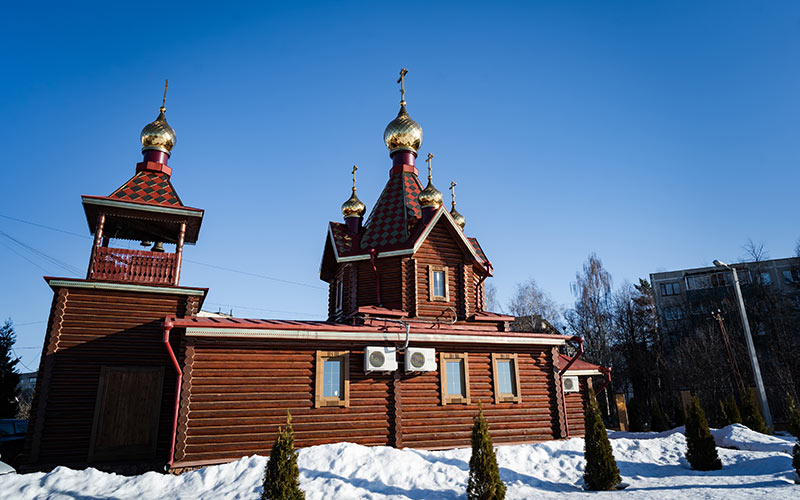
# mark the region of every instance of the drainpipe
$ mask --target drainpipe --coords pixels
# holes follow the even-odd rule
[[[481,310],[480,289],[481,286],[485,280],[490,275],[491,271],[492,265],[490,261],[486,261],[486,268],[485,266],[486,271],[482,277],[479,280],[476,286],[476,312]]]
[[[404,321],[386,318],[382,318],[381,317],[382,321],[396,323],[403,325],[405,328],[405,338],[404,345],[401,349],[396,349],[397,352],[405,353],[409,345],[410,335],[410,324]]]
[[[609,367],[602,367],[601,365],[600,369],[603,373],[605,377],[605,381],[595,392],[595,396],[599,395],[602,392],[610,385],[611,381],[611,375],[612,369]]]
[[[566,438],[570,437],[569,423],[566,399],[566,394],[564,390],[563,380],[563,376],[565,373],[584,352],[584,346],[583,348],[584,338],[577,336],[573,336],[569,341],[577,343],[577,352],[564,368],[560,370],[559,375],[562,397],[562,401],[564,413],[565,431]]]
[[[377,252],[374,248],[370,248],[370,260],[375,277],[376,282],[376,286],[377,300],[379,306],[382,306],[380,283],[379,275],[377,269],[376,260],[377,256]]]
[[[182,371],[171,346],[169,339],[170,332],[173,327],[173,322],[166,318],[162,325],[163,329],[163,341],[167,352],[171,360],[177,376],[176,389],[175,404],[171,437],[170,444],[170,451],[169,460],[167,465],[167,469],[171,468],[174,462],[175,443],[177,432],[177,426],[179,410],[182,381]]]

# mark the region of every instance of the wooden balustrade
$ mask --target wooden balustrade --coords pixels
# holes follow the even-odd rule
[[[175,284],[175,279],[177,267],[177,254],[103,247],[97,247],[92,268],[90,279],[115,281],[142,284]]]

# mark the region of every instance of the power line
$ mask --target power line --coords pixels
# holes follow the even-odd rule
[[[65,270],[68,272],[76,274],[80,274],[79,270],[73,266],[58,259],[44,252],[33,247],[1,230],[0,231],[0,236],[3,236],[29,254],[44,260]]]
[[[20,253],[15,249],[11,247],[0,241],[0,245],[1,245],[9,250],[14,253],[21,258],[25,260],[45,273],[49,273],[49,271],[24,255]]]
[[[84,234],[80,234],[37,223],[13,217],[8,216],[0,213],[0,217],[22,223],[31,225],[50,230],[55,231],[74,236],[86,239],[91,237]]]

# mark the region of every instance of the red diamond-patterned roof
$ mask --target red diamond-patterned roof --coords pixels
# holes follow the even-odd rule
[[[330,222],[330,226],[334,244],[336,245],[336,250],[338,255],[342,255],[350,252],[353,246],[353,238],[349,233],[346,224],[333,222]]]
[[[416,175],[410,172],[399,172],[391,176],[372,211],[367,221],[365,231],[361,239],[360,247],[364,249],[385,247],[403,243],[408,240],[412,227],[421,217],[421,209],[418,199],[422,187]]]
[[[486,256],[481,247],[477,239],[477,238],[472,237],[468,237],[467,239],[470,243],[475,251],[481,259],[482,261],[486,262],[487,260]]]
[[[171,184],[169,176],[165,173],[146,170],[141,170],[124,184],[112,193],[109,198],[118,200],[164,206],[183,207],[182,203],[175,190]]]

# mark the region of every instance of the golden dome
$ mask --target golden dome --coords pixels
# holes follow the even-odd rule
[[[453,205],[451,210],[450,213],[454,220],[461,228],[463,230],[465,226],[466,222],[464,216],[457,211],[455,207],[455,205]]]
[[[173,128],[167,122],[165,116],[166,109],[162,106],[159,114],[156,120],[143,127],[140,137],[142,145],[142,152],[149,150],[158,150],[169,155],[176,142],[176,134]]]
[[[419,201],[422,207],[438,207],[442,204],[443,198],[442,193],[435,188],[432,183],[431,179],[429,178],[428,184],[424,190],[420,193],[419,197]]]
[[[357,197],[354,187],[351,197],[343,203],[341,208],[344,218],[355,217],[361,217],[365,214],[366,208],[365,204]]]
[[[421,126],[409,116],[406,110],[405,103],[401,103],[401,108],[396,118],[388,124],[384,132],[384,140],[390,152],[401,150],[408,150],[417,152],[421,146],[423,139],[423,131]]]

